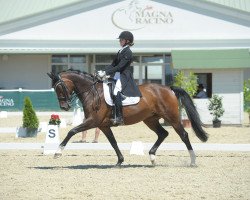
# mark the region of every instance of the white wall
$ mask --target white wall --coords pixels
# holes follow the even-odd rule
[[[7,55],[9,56],[4,55],[0,55],[0,88],[9,89],[21,88],[28,89],[46,89],[51,88],[50,83],[48,77],[46,73],[50,71],[49,59],[49,55]]]
[[[223,97],[223,106],[225,110],[224,115],[220,119],[222,120],[222,124],[239,124],[243,123],[244,118],[243,105],[243,70],[239,69],[231,70],[232,69],[216,70],[212,70],[206,69],[208,70],[201,70],[193,71],[199,73],[212,73],[212,93]],[[198,111],[201,117],[202,122],[206,124],[212,124],[212,117],[209,113],[209,111],[207,108],[209,103],[208,99],[195,99],[194,101],[196,105]]]
[[[250,68],[247,69],[244,69],[244,80],[246,80],[250,79]],[[250,67],[250,63],[249,66]]]
[[[223,98],[223,103],[225,111],[224,115],[222,118],[222,120],[229,124],[239,124],[243,122],[243,116],[244,118],[243,111],[243,70],[238,69],[235,70],[220,70],[216,71],[213,75],[213,93],[220,94]]]

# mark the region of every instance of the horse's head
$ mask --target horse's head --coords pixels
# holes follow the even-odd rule
[[[57,95],[58,100],[59,102],[60,108],[66,111],[68,111],[71,107],[71,97],[74,90],[74,86],[73,82],[68,79],[66,77],[59,75],[55,75],[55,74],[51,72],[52,73],[47,73],[48,75],[52,80],[53,88],[54,88]]]

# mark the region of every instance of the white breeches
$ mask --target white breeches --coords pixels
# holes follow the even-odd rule
[[[114,90],[114,95],[117,95],[118,92],[121,92],[122,88],[121,82],[120,79],[120,72],[116,72],[114,78],[116,80],[116,84]]]

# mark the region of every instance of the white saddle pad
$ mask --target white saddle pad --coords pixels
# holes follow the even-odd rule
[[[110,96],[109,87],[107,83],[105,82],[103,82],[104,97],[107,104],[111,106],[115,105],[114,104],[113,101]],[[140,97],[126,97],[126,99],[122,101],[122,105],[124,106],[136,104],[140,101]]]

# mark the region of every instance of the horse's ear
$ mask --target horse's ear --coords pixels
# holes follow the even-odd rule
[[[46,74],[53,80],[53,81],[58,80],[58,75],[56,75],[52,72]]]
[[[52,73],[47,73],[47,74],[53,81],[53,77],[54,78]]]

